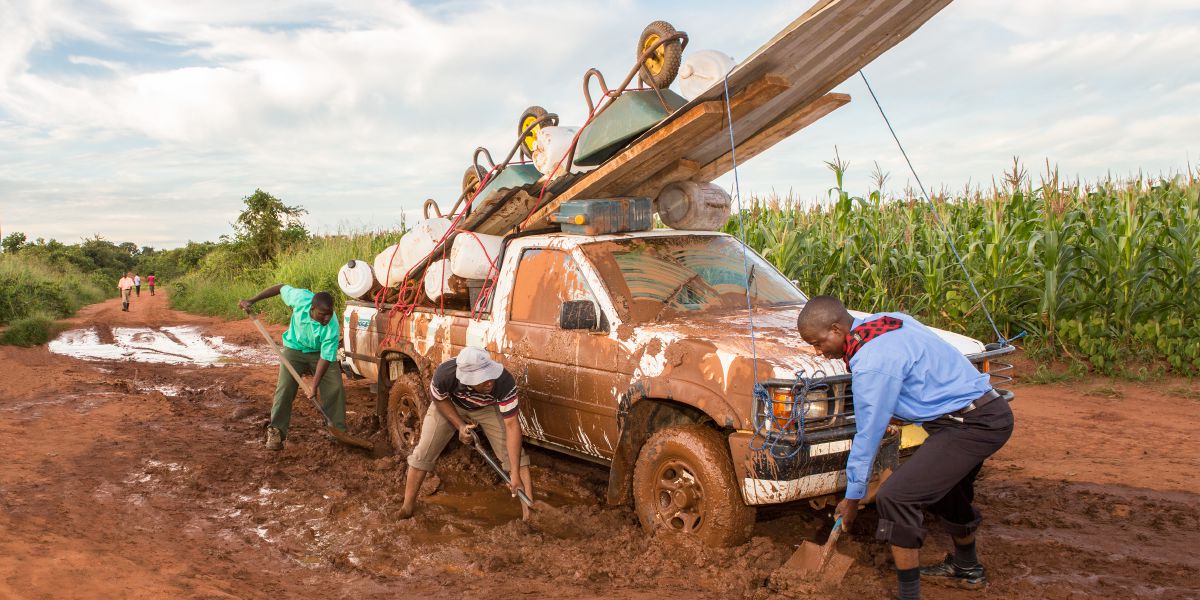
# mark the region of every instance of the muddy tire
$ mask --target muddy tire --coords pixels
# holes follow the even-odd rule
[[[668,88],[678,75],[681,62],[682,50],[682,42],[677,39],[665,43],[658,47],[643,63],[639,72],[642,81],[652,84],[655,88],[662,89]],[[663,39],[676,35],[677,31],[671,24],[665,21],[654,21],[647,26],[640,35],[637,50],[637,57],[649,49]]]
[[[387,412],[387,433],[395,456],[407,457],[418,444],[422,424],[429,404],[418,379],[414,373],[406,373],[393,382],[390,390]]]
[[[727,441],[715,430],[695,423],[667,427],[653,434],[640,451],[634,472],[633,491],[635,510],[644,529],[653,532],[661,529],[696,536],[709,546],[728,546],[740,544],[748,538],[755,519],[755,509],[743,503],[729,454]]]
[[[520,146],[520,154],[522,158],[530,158],[535,147],[538,134],[540,133],[541,125],[533,126],[533,129],[527,133],[525,133],[526,128],[532,126],[535,122],[544,117],[548,114],[547,110],[540,106],[529,106],[522,114],[518,122],[517,129],[518,135],[522,136]]]

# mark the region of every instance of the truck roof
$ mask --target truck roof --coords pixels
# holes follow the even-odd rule
[[[524,244],[541,241],[554,241],[566,247],[573,247],[583,244],[595,242],[627,240],[631,239],[688,236],[727,236],[728,234],[716,231],[683,230],[665,229],[653,229],[653,230],[623,233],[599,235],[592,235],[572,234],[559,232],[534,235],[517,238]]]

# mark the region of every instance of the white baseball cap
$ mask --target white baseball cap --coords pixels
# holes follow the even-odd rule
[[[478,385],[487,381],[496,379],[503,373],[503,365],[491,359],[489,353],[484,349],[473,347],[465,347],[456,358],[456,377],[460,383],[470,386]]]

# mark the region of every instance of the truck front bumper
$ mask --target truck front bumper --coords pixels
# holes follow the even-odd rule
[[[749,505],[774,504],[819,497],[844,490],[846,486],[845,466],[856,428],[850,425],[809,433],[804,447],[792,457],[778,456],[763,448],[763,438],[755,436],[753,432],[737,431],[728,437],[736,478],[740,482],[744,502]],[[884,469],[894,469],[901,461],[900,434],[892,434],[884,437],[872,469],[872,480]]]

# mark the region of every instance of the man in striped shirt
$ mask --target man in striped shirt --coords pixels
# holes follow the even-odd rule
[[[467,347],[455,358],[442,363],[434,372],[429,390],[434,401],[427,411],[417,445],[407,459],[408,465],[404,499],[399,516],[402,520],[413,516],[417,494],[428,472],[433,470],[437,459],[456,430],[461,443],[473,444],[470,428],[481,426],[495,454],[509,474],[511,491],[514,495],[519,486],[532,499],[533,493],[529,470],[529,460],[522,448],[522,435],[518,414],[518,400],[515,379],[502,365],[492,360],[487,351],[480,348]],[[523,518],[528,519],[528,508],[521,503]]]

